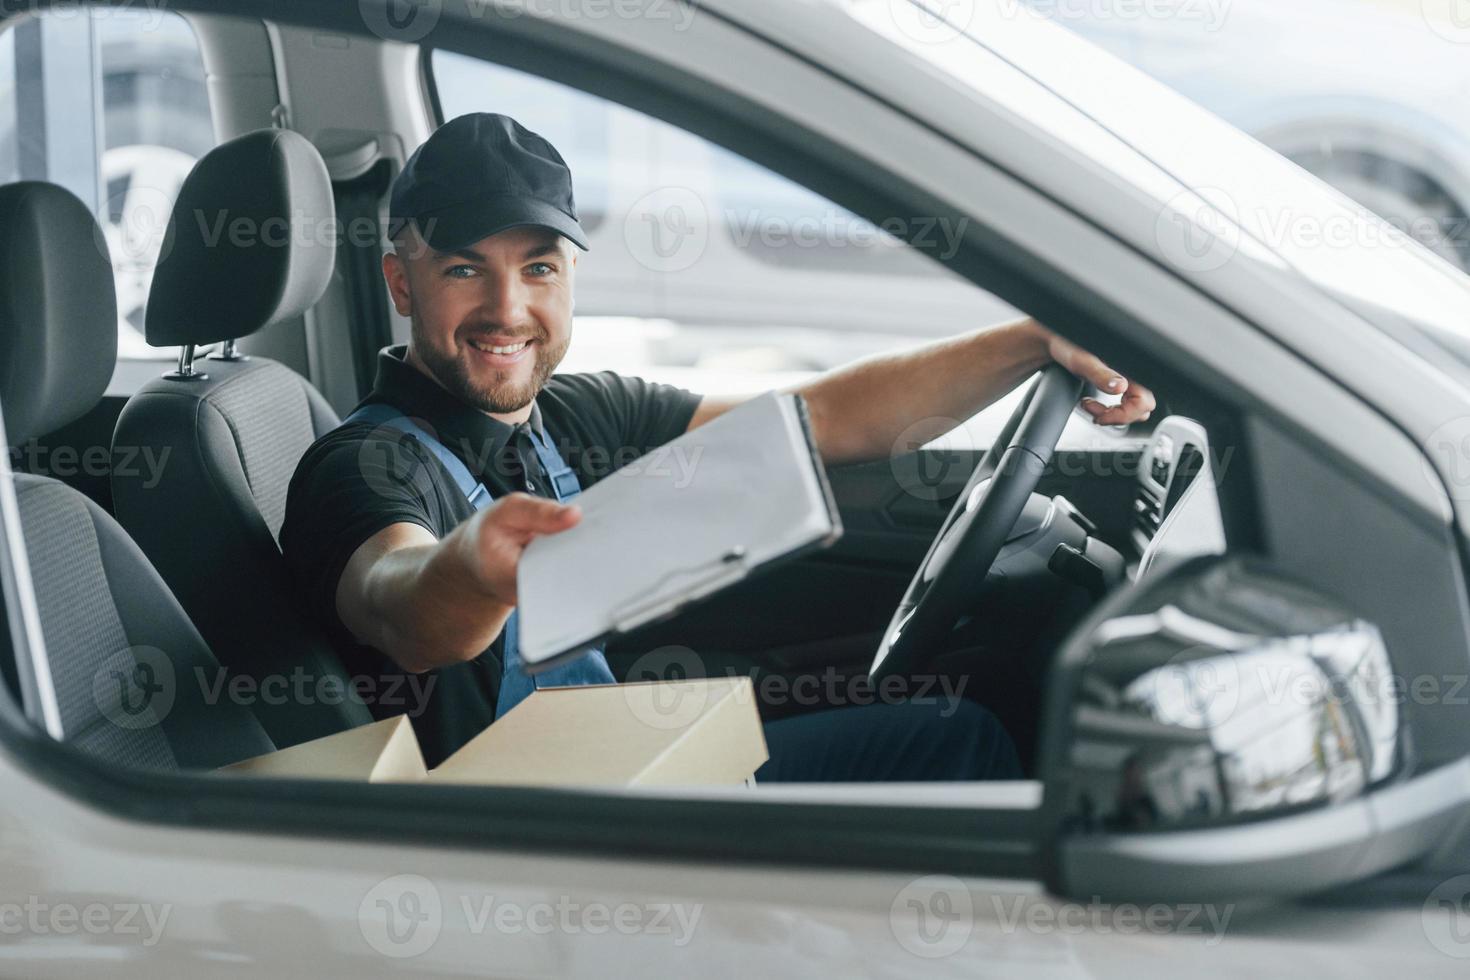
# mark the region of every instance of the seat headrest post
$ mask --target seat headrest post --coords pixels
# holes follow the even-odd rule
[[[249,356],[238,352],[236,339],[229,339],[224,341],[219,350],[209,355],[210,360],[237,362],[250,360]]]
[[[203,381],[208,379],[208,374],[197,372],[193,364],[195,353],[195,344],[183,344],[180,349],[176,370],[165,373],[163,377],[170,380],[189,381]]]

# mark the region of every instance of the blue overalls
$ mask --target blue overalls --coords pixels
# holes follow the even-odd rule
[[[590,648],[585,655],[532,676],[523,669],[518,650],[518,613],[513,611],[503,629],[503,664],[495,717],[501,717],[538,687],[551,687],[616,683],[600,645]],[[364,421],[394,428],[415,438],[444,465],[472,507],[479,511],[492,503],[492,497],[484,484],[476,480],[466,465],[441,442],[390,404],[375,402],[359,407],[342,424]],[[557,501],[565,503],[580,494],[580,485],[575,473],[562,458],[547,437],[528,426],[532,443]]]

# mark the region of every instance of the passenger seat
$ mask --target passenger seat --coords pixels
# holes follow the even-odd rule
[[[51,478],[20,474],[14,481],[49,670],[64,740],[110,764],[167,771],[183,768],[210,769],[272,750],[274,746],[248,709],[212,694],[220,666],[166,585],[117,522],[84,495]],[[24,182],[0,187],[0,256],[6,274],[0,278],[0,404],[11,446],[54,431],[91,410],[103,396],[116,363],[117,319],[112,273],[101,231],[85,206],[68,191],[48,183]]]
[[[304,313],[320,298],[333,271],[335,207],[326,165],[310,142],[295,132],[274,129],[254,132],[219,145],[199,161],[184,183],[174,205],[145,313],[145,339],[154,346],[182,345],[179,368],[145,385],[124,407],[114,437],[115,458],[146,448],[165,460],[155,486],[144,471],[113,469],[114,512],[165,578],[222,663],[260,685],[256,712],[271,737],[282,747],[372,721],[366,706],[348,696],[348,676],[321,629],[302,614],[278,542],[289,482],[302,454],[320,436],[339,425],[338,416],[308,381],[277,361],[235,353],[234,340]],[[193,361],[195,346],[224,342],[223,355]]]

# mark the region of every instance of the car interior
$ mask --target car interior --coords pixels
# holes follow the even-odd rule
[[[100,251],[109,219],[58,182],[29,175],[0,187],[0,311],[0,398],[50,677],[39,678],[13,659],[3,665],[18,700],[34,683],[53,689],[66,742],[109,765],[160,770],[208,769],[366,723],[361,703],[207,704],[185,683],[161,727],[126,728],[125,684],[98,691],[99,678],[128,676],[145,685],[162,656],[178,677],[214,667],[258,678],[302,668],[313,676],[347,676],[324,633],[299,604],[277,543],[291,474],[304,451],[367,394],[373,352],[406,331],[387,306],[376,262],[382,243],[219,237],[195,214],[247,214],[258,224],[318,226],[381,213],[388,179],[424,133],[394,115],[415,91],[431,127],[452,100],[432,71],[437,53],[361,36],[333,54],[314,29],[194,14],[186,19],[204,68],[217,142],[189,166],[173,197],[142,310],[119,310],[118,262]],[[612,642],[607,655],[619,680],[667,678],[691,671],[752,676],[767,720],[871,697],[874,667],[911,679],[916,696],[947,687],[994,710],[1015,739],[1028,774],[1035,769],[1045,674],[1062,639],[1108,594],[1174,563],[1251,542],[1249,461],[1234,452],[1237,414],[1136,351],[1063,317],[1046,321],[1057,330],[1101,339],[1100,354],[1156,390],[1160,409],[1127,432],[1095,432],[1075,409],[1081,383],[1053,369],[989,413],[986,434],[897,447],[894,459],[830,468],[845,533],[832,548],[801,557]],[[710,322],[677,338],[682,345],[727,344],[731,314],[680,308],[677,295],[656,312],[617,300],[632,287],[609,273],[578,308],[580,337],[600,328],[581,314]],[[993,299],[921,244],[904,245],[896,291],[941,276],[946,290],[971,289],[973,303],[936,320],[936,335],[985,323],[969,318]],[[868,253],[788,283],[783,269],[766,268],[773,290],[842,289],[841,275],[867,276]],[[355,119],[340,84],[328,92],[319,79],[332,71],[377,73]],[[0,21],[15,42],[48,52],[45,16]],[[152,356],[119,360],[120,315],[144,336]],[[536,128],[538,105],[516,103],[514,84],[497,106]],[[1066,309],[1034,290],[1018,296],[1041,317]],[[109,466],[63,469],[104,446]],[[263,76],[250,59],[281,61]],[[814,315],[840,318],[851,303]]]

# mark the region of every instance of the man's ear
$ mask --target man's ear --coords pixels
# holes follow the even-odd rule
[[[411,293],[409,287],[407,266],[405,260],[395,252],[384,253],[382,261],[382,272],[396,311],[402,316],[411,316],[412,310]]]

